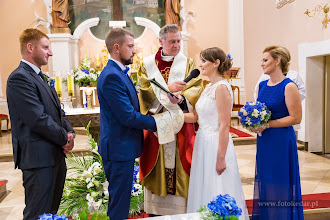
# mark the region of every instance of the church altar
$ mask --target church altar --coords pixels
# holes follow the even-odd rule
[[[65,112],[68,119],[72,126],[73,127],[85,127],[88,125],[89,121],[91,121],[90,130],[90,132],[95,139],[97,140],[99,135],[100,129],[100,107],[96,107],[92,109],[80,108],[70,108],[64,109]]]

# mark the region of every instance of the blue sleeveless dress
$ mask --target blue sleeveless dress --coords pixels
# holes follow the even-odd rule
[[[257,136],[257,143],[256,166],[255,176],[254,195],[252,220],[268,220],[275,219],[288,220],[304,219],[301,192],[298,157],[296,141],[296,137],[293,126],[278,128],[270,128],[263,131],[262,136]],[[287,84],[294,81],[287,78],[275,86],[267,86],[268,80],[260,83],[259,88],[258,101],[265,103],[271,112],[271,119],[274,120],[289,116],[289,112],[285,103],[285,88]]]

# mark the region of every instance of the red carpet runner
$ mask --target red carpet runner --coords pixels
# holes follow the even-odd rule
[[[229,132],[230,130],[230,132],[235,134],[239,137],[253,137],[253,136],[247,133],[232,127],[231,126]]]

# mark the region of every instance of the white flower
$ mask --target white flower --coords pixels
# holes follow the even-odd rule
[[[259,114],[259,111],[256,109],[255,108],[251,114],[251,116],[254,116],[252,117],[258,118]]]
[[[104,181],[106,182],[102,183],[103,187],[104,192],[105,190],[108,191],[109,182],[108,181]]]
[[[247,124],[250,125],[252,124],[251,119],[247,117],[246,120]]]
[[[100,184],[100,182],[98,181],[93,181],[93,183],[97,188]]]
[[[104,192],[103,192],[105,196],[106,199],[109,199],[109,194],[108,190],[104,190]]]
[[[267,111],[265,110],[264,110],[260,112],[261,118],[261,120],[262,122],[267,114]]]
[[[251,105],[249,106],[253,106],[257,104],[253,102],[252,102],[248,103]]]
[[[89,183],[91,180],[91,178],[86,178],[86,183]]]
[[[100,201],[94,203],[94,206],[93,206],[95,210],[99,210],[99,209],[102,204],[102,199],[98,200]]]
[[[95,198],[96,197],[99,195],[99,192],[95,192],[95,191],[91,193],[91,196]]]
[[[70,190],[66,190],[66,194],[68,197],[71,193],[71,191]]]
[[[87,189],[88,189],[94,186],[93,182],[91,182],[87,185]]]
[[[248,113],[247,112],[244,108],[241,108],[240,111],[244,114],[242,115],[247,116]]]
[[[134,187],[137,189],[141,189],[143,187],[139,184],[134,184]]]
[[[89,171],[84,171],[83,175],[85,178],[89,178],[93,177],[92,173]]]
[[[94,199],[89,193],[86,195],[86,200],[90,202],[95,200]]]
[[[95,167],[94,168],[94,175],[98,174],[98,173],[102,172],[102,171],[101,167],[97,166]]]

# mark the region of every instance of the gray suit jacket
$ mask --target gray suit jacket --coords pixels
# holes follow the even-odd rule
[[[18,68],[13,71],[9,77],[7,83],[7,99],[11,123],[13,151],[15,166],[21,169],[27,169],[54,166],[57,161],[64,156],[62,147],[67,143],[67,132],[73,131],[72,127],[68,121],[61,106],[55,90],[47,85],[34,71],[30,66],[23,62],[21,62]]]

